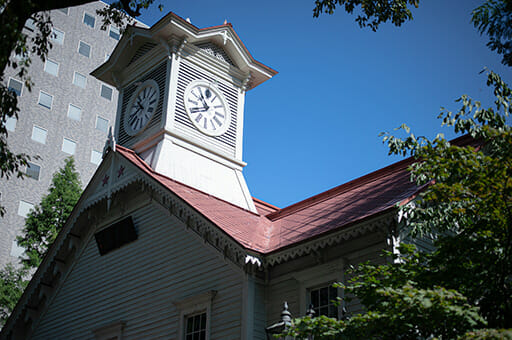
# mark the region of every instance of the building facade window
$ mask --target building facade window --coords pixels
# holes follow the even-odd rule
[[[98,165],[101,163],[102,159],[102,152],[94,150],[92,150],[90,160],[90,162],[96,165]]]
[[[106,53],[105,55],[104,62],[108,61],[109,57],[110,59],[110,54]]]
[[[39,180],[40,172],[41,168],[40,166],[30,162],[28,162],[27,168],[25,173],[26,173],[27,176],[36,180]]]
[[[25,24],[25,28],[26,28],[31,31],[34,31],[35,29],[35,21],[31,18],[30,18],[26,20]]]
[[[91,46],[88,44],[82,41],[79,41],[78,51],[79,53],[80,54],[88,58],[90,57],[91,51]]]
[[[16,127],[17,119],[14,117],[8,117],[6,120],[5,126],[7,130],[7,131],[14,132]]]
[[[52,41],[58,44],[62,45],[64,41],[64,37],[65,33],[62,31],[55,28],[52,28],[52,32],[51,37]]]
[[[40,91],[39,95],[38,104],[48,109],[50,109],[52,108],[53,96],[42,91]]]
[[[111,88],[107,86],[102,84],[101,87],[101,94],[100,92],[101,97],[102,97],[108,100],[112,100],[113,91],[112,88]]]
[[[81,117],[81,108],[72,104],[69,104],[68,108],[68,112],[67,114],[68,118],[69,118],[73,120],[80,121]]]
[[[202,313],[186,316],[185,325],[186,323],[185,330],[185,340],[206,340],[206,321],[207,317],[206,312],[202,312]]]
[[[120,32],[119,28],[116,27],[111,25],[109,31],[109,36],[114,39],[117,40],[121,39],[120,38]]]
[[[176,306],[180,313],[179,338],[181,340],[191,340],[202,339],[206,340],[210,339],[210,328],[211,308],[212,302],[216,295],[216,291],[211,290],[173,303]]]
[[[74,155],[76,151],[76,142],[73,141],[67,138],[63,138],[62,151],[70,155]]]
[[[69,13],[69,8],[61,8],[57,10],[65,14],[66,15],[70,14]]]
[[[109,125],[109,120],[101,117],[99,116],[97,116],[96,123],[96,129],[101,131],[107,134]]]
[[[84,12],[83,23],[92,28],[94,28],[95,24],[95,17],[92,15]]]
[[[46,144],[47,132],[47,130],[39,127],[37,126],[33,126],[32,135],[31,134],[31,139],[37,142],[42,144]]]
[[[337,288],[333,287],[331,282],[331,284],[326,284],[326,285],[309,289],[309,304],[312,305],[315,312],[315,316],[319,316],[322,315],[333,318],[338,318],[338,308],[335,303],[338,295]]]
[[[60,64],[56,62],[49,59],[47,59],[44,66],[44,71],[54,76],[58,76],[59,65]]]
[[[28,202],[20,200],[18,210],[18,215],[22,217],[26,218],[27,216],[34,207],[34,205]]]
[[[22,95],[23,83],[13,78],[9,78],[8,89],[16,93],[17,96],[21,96]]]
[[[86,76],[81,74],[77,72],[74,72],[73,83],[73,84],[82,88],[85,88],[86,86]]]

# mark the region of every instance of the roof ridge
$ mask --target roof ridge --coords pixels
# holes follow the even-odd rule
[[[271,213],[265,216],[272,221],[274,221],[289,215],[295,212],[317,204],[352,189],[374,181],[388,174],[393,170],[396,170],[404,168],[414,162],[414,160],[411,156],[405,159],[391,164],[385,167],[376,170],[360,177],[354,179],[310,197],[274,212]]]
[[[247,209],[241,207],[218,197],[210,194],[203,191],[181,182],[162,174],[155,171],[142,159],[132,150],[130,149],[116,144],[116,148],[120,147],[123,151],[127,151],[135,156],[139,162],[143,164],[147,171],[154,175],[174,182],[185,187],[213,198],[219,201],[223,202],[241,210],[257,216],[265,217],[265,215],[261,215],[258,213],[253,212]]]

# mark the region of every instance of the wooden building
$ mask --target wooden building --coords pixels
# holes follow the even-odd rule
[[[271,78],[277,72],[253,59],[230,24],[200,29],[171,12],[149,29],[129,27],[108,61],[93,72],[94,76],[118,89],[120,93],[116,130],[107,142],[101,164],[0,334],[1,339],[266,339],[266,328],[280,320],[283,302],[287,300],[292,316],[303,316],[311,303],[317,313],[341,318],[343,308],[358,309],[357,305],[335,307],[330,300],[344,292],[331,288],[332,282],[344,280],[345,266],[370,259],[379,261],[382,249],[392,249],[396,244],[396,205],[408,202],[417,191],[406,170],[410,160],[402,161],[282,209],[252,198],[243,176],[242,143],[244,93]]]

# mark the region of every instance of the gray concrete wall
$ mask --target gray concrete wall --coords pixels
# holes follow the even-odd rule
[[[114,88],[111,101],[100,96],[102,83],[88,74],[105,61],[106,54],[110,54],[118,41],[109,36],[109,30],[101,31],[101,18],[96,15],[96,10],[105,4],[98,1],[81,6],[68,8],[68,15],[58,10],[51,11],[51,18],[56,29],[65,32],[63,45],[54,43],[47,58],[59,63],[58,75],[54,76],[44,71],[44,63],[36,56],[32,56],[32,64],[30,68],[30,76],[35,84],[30,93],[25,86],[19,99],[20,115],[14,132],[9,132],[8,144],[13,151],[41,157],[33,162],[41,167],[39,181],[31,178],[19,179],[0,179],[0,203],[8,209],[6,215],[0,219],[0,266],[4,266],[7,262],[16,262],[18,252],[15,248],[13,242],[24,226],[24,217],[18,215],[20,200],[37,205],[50,186],[53,173],[63,166],[64,159],[70,155],[62,151],[63,137],[76,142],[76,151],[74,155],[84,188],[98,166],[90,162],[92,150],[101,152],[108,133],[96,129],[96,121],[98,115],[108,120],[110,125],[114,124],[118,93]],[[34,125],[47,130],[46,144],[37,143],[31,138]],[[44,108],[38,104],[40,90],[53,96],[53,104],[51,109]],[[82,109],[80,121],[68,118],[68,104],[74,104]],[[73,77],[75,71],[87,76],[86,85],[83,89],[73,84]],[[77,53],[80,39],[91,46],[91,53],[89,58]],[[94,29],[83,23],[84,12],[96,17]],[[4,82],[9,82],[9,76],[16,78],[14,71],[9,70]],[[27,29],[27,35],[34,34]]]

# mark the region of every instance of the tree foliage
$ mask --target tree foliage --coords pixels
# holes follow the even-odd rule
[[[344,286],[347,295],[357,297],[365,307],[366,312],[338,321],[323,317],[314,319],[307,318],[296,320],[288,334],[301,338],[314,335],[314,339],[425,339],[429,338],[450,339],[507,339],[512,335],[512,128],[507,122],[512,112],[512,91],[497,74],[488,71],[487,84],[494,91],[495,101],[493,107],[483,108],[481,103],[465,95],[460,98],[461,108],[455,112],[443,109],[439,117],[444,125],[470,137],[462,144],[450,143],[441,133],[432,140],[414,135],[405,124],[398,128],[406,133],[406,138],[399,138],[387,133],[383,135],[391,154],[410,156],[417,160],[409,169],[412,179],[422,190],[414,202],[400,207],[400,229],[409,231],[413,237],[435,236],[433,253],[421,253],[411,246],[401,245],[399,258],[383,265],[363,264],[352,269],[353,278]]]
[[[26,274],[25,270],[19,268],[15,268],[12,264],[8,263],[0,272],[0,329],[5,323],[5,322],[17,303],[28,283],[29,282],[23,279]]]
[[[51,41],[52,23],[49,10],[86,4],[94,0],[0,0],[0,39],[1,43],[0,48],[0,178],[8,179],[12,176],[23,177],[23,170],[31,156],[24,153],[17,153],[12,151],[7,143],[8,132],[6,128],[6,123],[9,118],[18,118],[20,113],[16,94],[5,85],[6,70],[11,69],[15,71],[18,78],[24,83],[26,88],[30,91],[33,84],[30,78],[28,70],[32,62],[31,56],[35,56],[44,62],[52,45]],[[130,18],[139,16],[141,10],[149,7],[155,0],[119,0],[97,12],[103,19],[102,29],[106,28],[110,23],[123,28]],[[22,31],[27,20],[33,20],[36,29],[34,34],[29,37]],[[0,205],[0,216],[4,215],[5,211],[4,207]]]
[[[25,249],[25,257],[21,259],[26,269],[37,268],[41,262],[49,246],[54,240],[69,216],[72,210],[80,197],[82,191],[79,178],[79,175],[75,169],[74,161],[71,157],[66,159],[64,167],[54,174],[48,194],[42,198],[42,202],[33,209],[27,217],[22,235],[17,237],[18,245]]]

